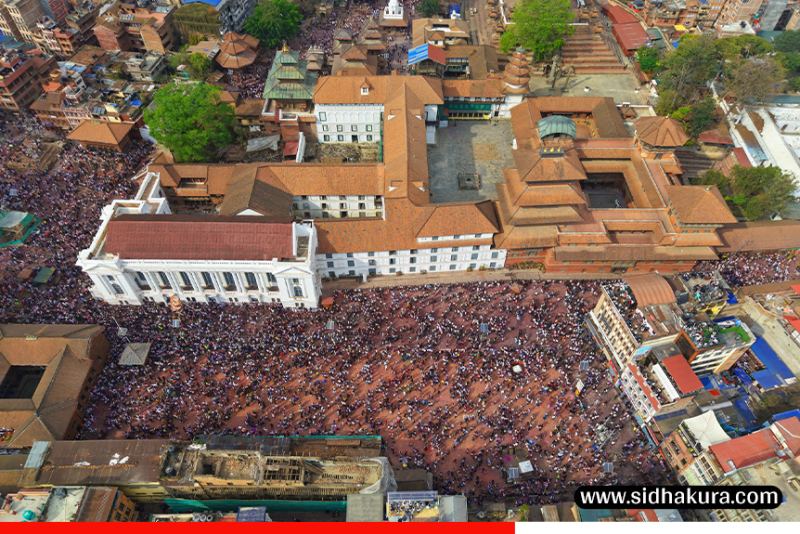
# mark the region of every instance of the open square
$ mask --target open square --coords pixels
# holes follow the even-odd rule
[[[468,120],[451,120],[448,127],[437,129],[437,144],[428,146],[428,164],[430,180],[431,202],[438,203],[488,200],[497,200],[497,195],[494,184],[504,182],[502,168],[514,168],[512,153],[513,133],[511,120],[474,121]],[[459,175],[479,174],[480,187],[476,189],[459,187]]]

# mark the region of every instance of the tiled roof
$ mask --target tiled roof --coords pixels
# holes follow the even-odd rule
[[[94,360],[90,356],[90,348],[105,328],[95,325],[36,325],[16,324],[0,326],[0,382],[11,366],[45,366],[44,374],[31,399],[0,399],[0,427],[14,430],[11,440],[0,443],[0,448],[17,448],[30,447],[34,441],[62,439],[68,430],[85,380]],[[97,340],[96,349],[104,350],[103,341]]]
[[[800,420],[797,416],[777,421],[774,425],[775,430],[782,436],[785,441],[785,445],[789,448],[795,457],[800,453]]]
[[[586,175],[575,150],[569,149],[563,151],[563,155],[554,157],[543,156],[539,149],[531,147],[530,142],[523,144],[518,141],[518,149],[512,153],[517,169],[523,181],[528,182],[540,182],[586,180]]]
[[[443,96],[447,98],[461,97],[478,98],[503,98],[503,83],[499,80],[442,80]]]
[[[689,136],[686,134],[678,121],[669,117],[654,116],[656,117],[642,117],[636,120],[634,124],[638,137],[642,141],[654,147],[672,148],[682,146],[689,140]]]
[[[710,247],[643,246],[639,245],[608,245],[591,247],[585,246],[557,247],[554,255],[558,261],[646,261],[650,260],[667,261],[693,261],[718,259],[717,255]]]
[[[266,216],[287,216],[291,214],[291,207],[293,196],[282,182],[268,169],[259,169],[255,166],[249,165],[243,165],[236,168],[227,187],[224,199],[219,211],[219,216],[233,216],[249,209]]]
[[[702,389],[703,385],[683,355],[679,354],[665,359],[661,362],[675,381],[681,393],[685,394]]]
[[[162,215],[123,215],[111,220],[107,226],[105,249],[106,253],[118,255],[121,259],[143,259],[230,261],[269,261],[275,258],[294,258],[293,217],[276,217],[236,216],[230,217],[212,216]]]
[[[500,231],[492,201],[484,201],[477,203],[442,204],[435,204],[420,210],[422,214],[414,223],[414,227],[417,228],[416,237],[428,237],[450,235],[457,230],[460,235],[493,234]]]
[[[781,220],[779,221],[764,221],[730,224],[717,231],[722,242],[721,246],[717,247],[717,252],[726,252],[764,250],[785,250],[795,248],[800,248],[800,222],[792,220]]]
[[[736,223],[737,221],[730,211],[724,199],[716,186],[666,186],[666,191],[672,206],[681,222],[685,224],[713,224]]]
[[[90,121],[83,121],[80,125],[67,135],[67,139],[75,141],[118,146],[129,134],[134,124],[126,123],[96,122]]]
[[[314,103],[319,104],[357,104],[384,103],[403,86],[408,87],[420,100],[424,105],[443,104],[443,96],[440,80],[422,76],[326,76],[318,79],[314,90]],[[368,95],[361,95],[361,88],[366,80],[370,88]]]
[[[777,458],[776,447],[777,443],[771,431],[767,428],[728,441],[709,446],[710,450],[716,458],[723,471],[729,471],[754,465]]]
[[[254,63],[257,57],[257,53],[249,48],[247,48],[236,54],[232,54],[222,51],[216,56],[215,60],[223,69],[238,69],[246,67]]]

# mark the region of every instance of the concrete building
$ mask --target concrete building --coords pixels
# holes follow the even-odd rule
[[[714,410],[710,410],[695,417],[684,419],[674,431],[660,444],[660,449],[668,464],[674,470],[682,484],[690,485],[707,485],[722,476],[722,472],[715,460],[709,456],[709,446],[730,441],[731,437],[723,430],[718,421]]]
[[[139,52],[153,51],[163,54],[172,49],[174,39],[173,20],[173,8],[169,7],[152,10],[118,2],[97,18],[97,22],[93,30],[101,48],[108,50],[132,51]]]
[[[190,0],[185,2],[182,9],[186,10],[186,6],[191,6],[191,4],[199,3],[199,6],[192,6],[191,11],[191,15],[195,16],[201,11],[207,10],[210,5],[213,9],[215,16],[216,29],[220,37],[230,32],[241,32],[246,18],[253,14],[253,10],[257,4],[256,0]],[[201,34],[200,28],[193,32],[191,27],[192,17],[181,16],[181,24],[187,26],[182,32]],[[210,32],[204,32],[211,37],[215,35]]]
[[[29,44],[34,44],[34,40],[38,33],[38,29],[36,23],[48,14],[43,7],[47,4],[38,0],[4,0],[5,10],[0,10],[2,14],[8,13],[12,20],[5,22],[4,27],[11,29],[11,34],[20,36],[23,41]],[[16,27],[16,32],[12,29]]]
[[[43,91],[43,87],[49,79],[49,74],[56,65],[55,58],[43,54],[35,55],[30,55],[17,51],[3,50],[3,55],[0,59],[0,108],[9,111],[17,111],[28,108]]]
[[[0,509],[0,523],[39,522],[122,522],[135,521],[138,515],[135,511],[135,504],[131,501],[115,487],[57,486],[58,487],[35,489],[23,489],[5,496],[7,505]]]
[[[88,395],[99,377],[107,360],[110,346],[103,334],[104,327],[92,325],[0,325],[0,366],[3,370],[0,376],[0,427],[3,435],[0,441],[0,449],[28,448],[37,440],[74,439],[80,429],[88,402]]]
[[[173,213],[159,182],[159,175],[151,172],[144,177],[137,196],[131,200],[117,200],[103,210],[101,225],[90,247],[80,252],[77,264],[94,281],[90,291],[94,297],[111,304],[141,304],[146,301],[167,302],[172,295],[191,302],[247,303],[252,302],[279,303],[288,308],[317,307],[321,291],[320,280],[313,267],[317,244],[317,232],[313,224],[296,223],[291,217],[265,217],[245,204],[231,216],[188,216]],[[180,187],[183,191],[197,187],[190,178]],[[224,247],[216,236],[226,235]],[[153,243],[161,243],[158,249],[152,247]]]

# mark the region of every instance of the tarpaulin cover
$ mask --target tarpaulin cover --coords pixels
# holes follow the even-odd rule
[[[797,379],[791,371],[764,339],[760,337],[756,337],[756,342],[752,345],[751,350],[770,372],[784,380],[788,384],[796,383]]]

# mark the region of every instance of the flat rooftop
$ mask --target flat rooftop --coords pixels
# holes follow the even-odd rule
[[[437,145],[428,145],[428,163],[431,203],[437,203],[497,200],[496,183],[504,183],[503,168],[515,168],[512,152],[512,145],[514,136],[511,119],[479,120],[456,119],[449,121],[449,127],[437,129]],[[459,173],[463,177],[477,174],[480,178],[480,188],[464,188],[459,186]]]

